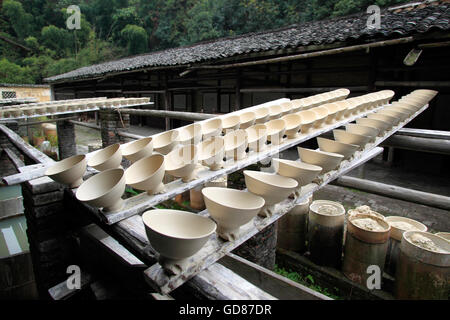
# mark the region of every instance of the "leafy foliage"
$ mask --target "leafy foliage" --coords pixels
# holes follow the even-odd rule
[[[24,0],[3,0],[0,9],[0,35],[26,47],[29,51],[0,39],[0,55],[2,65],[18,72],[5,74],[5,69],[1,70],[4,82],[29,81],[39,83],[43,78],[95,63],[141,53],[170,48],[223,37],[267,30],[307,21],[349,14],[365,10],[371,4],[385,6],[408,1],[406,0],[168,0]],[[66,21],[69,16],[66,9],[72,4],[79,5],[81,12],[81,30],[67,30]]]

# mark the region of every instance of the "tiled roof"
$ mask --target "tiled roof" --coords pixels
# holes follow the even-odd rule
[[[342,41],[368,41],[383,38],[397,38],[425,32],[435,29],[450,30],[450,0],[441,0],[439,1],[423,1],[395,7],[386,8],[381,11],[381,29],[366,28],[369,14],[363,12],[343,17],[305,23],[291,26],[281,29],[248,34],[229,38],[224,38],[202,43],[140,55],[80,68],[72,71],[44,79],[50,82],[96,77],[112,73],[151,67],[160,67],[192,64],[217,60],[223,58],[241,55],[250,53],[293,48],[310,45],[322,45]]]

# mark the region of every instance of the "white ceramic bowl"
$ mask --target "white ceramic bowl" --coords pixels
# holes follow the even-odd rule
[[[163,192],[164,188],[162,181],[164,177],[165,169],[165,157],[159,154],[155,154],[141,159],[132,164],[125,172],[126,183],[132,187],[139,190],[144,190],[150,195]]]
[[[283,141],[283,137],[285,133],[286,129],[286,123],[284,120],[280,119],[276,119],[274,120],[270,120],[270,121],[266,123],[267,131],[267,137],[268,141],[270,141],[272,145],[278,145],[282,143]]]
[[[256,115],[255,112],[254,112],[248,111],[250,112],[247,112],[240,114],[240,129],[246,129],[254,125],[256,119]]]
[[[205,140],[211,137],[220,135],[222,131],[222,119],[218,118],[214,118],[205,122],[202,124],[202,128],[203,140]]]
[[[248,145],[248,141],[247,132],[244,130],[240,129],[235,131],[228,133],[224,136],[224,142],[225,156],[228,158],[232,158],[235,160],[240,160],[246,157],[246,150]]]
[[[104,212],[120,211],[123,207],[124,203],[121,197],[125,190],[126,184],[124,170],[120,168],[110,169],[101,172],[91,177],[81,184],[76,193],[76,198],[81,201],[95,207],[102,208]]]
[[[256,116],[255,123],[258,124],[262,124],[268,121],[270,114],[269,116],[269,112],[268,108],[265,107],[261,107],[254,110]]]
[[[203,130],[202,125],[198,123],[194,123],[192,124],[187,126],[179,129],[179,134],[178,139],[180,144],[185,145],[193,144],[195,145],[201,141],[202,140],[202,136]],[[221,126],[219,132],[219,134],[221,130]]]
[[[75,188],[81,185],[83,181],[82,178],[86,170],[86,159],[85,155],[76,155],[57,162],[46,170],[45,175],[49,177],[55,181],[59,183],[65,184],[70,186],[70,188]]]
[[[288,198],[295,190],[298,186],[298,182],[291,178],[265,172],[244,170],[245,183],[249,191],[254,194],[263,197],[265,201],[265,205],[258,214],[264,217],[270,216],[274,213],[273,208],[274,205]]]
[[[120,149],[120,144],[116,143],[98,151],[88,160],[87,165],[97,170],[102,171],[109,169],[118,168],[121,166],[122,157],[122,153]]]
[[[267,129],[266,125],[262,124],[257,124],[253,126],[246,129],[248,140],[248,145],[249,149],[256,152],[260,152],[264,150],[266,148],[267,134]]]
[[[178,210],[162,209],[145,211],[142,218],[145,228],[146,234],[150,244],[161,256],[160,262],[163,264],[185,259],[195,254],[205,245],[209,238],[216,230],[216,224],[211,219],[192,213]]]
[[[285,133],[286,135],[289,139],[293,139],[297,137],[301,127],[301,123],[302,117],[297,114],[290,114],[283,116],[281,119],[285,121],[286,125]]]
[[[306,185],[312,182],[319,174],[322,170],[322,168],[318,166],[305,163],[299,161],[295,161],[283,159],[273,158],[272,163],[276,173],[283,176],[295,179],[298,183],[299,187]]]
[[[239,228],[252,220],[258,213],[265,204],[265,200],[261,197],[245,191],[216,187],[208,187],[202,189],[202,192],[207,210],[211,216],[216,222],[218,226],[217,232],[220,237],[226,240],[235,240],[239,235]]]
[[[366,136],[359,134],[351,133],[344,130],[336,129],[337,130],[333,130],[333,133],[335,140],[344,143],[350,144],[359,145],[362,150],[366,144],[371,140],[371,136]]]
[[[228,115],[230,116],[223,117],[222,120],[222,132],[226,134],[226,133],[239,129],[240,125],[240,117],[237,115]]]
[[[196,178],[195,171],[198,159],[198,149],[196,145],[185,145],[172,151],[166,155],[165,160],[165,171],[169,174],[176,177],[182,178],[182,182],[188,182],[193,180]]]
[[[320,174],[323,174],[332,170],[336,169],[344,158],[344,156],[340,154],[309,149],[298,147],[298,153],[301,160],[303,162],[319,166],[323,169]]]
[[[170,130],[161,134],[153,136],[153,145],[154,151],[162,154],[165,155],[172,151],[179,142],[178,137],[179,139],[179,131],[175,130]]]
[[[224,138],[216,136],[217,137],[212,137],[202,142],[199,146],[199,156],[198,160],[202,162],[203,165],[208,166],[212,170],[218,170],[222,167],[223,159],[225,155],[224,142]]]
[[[345,160],[349,159],[360,147],[359,145],[350,144],[344,143],[337,141],[320,137],[317,137],[317,142],[320,150],[326,152],[335,153],[343,155]]]
[[[146,137],[141,139],[134,141],[126,145],[122,146],[122,155],[127,159],[133,163],[143,158],[150,156],[153,152],[153,137]]]

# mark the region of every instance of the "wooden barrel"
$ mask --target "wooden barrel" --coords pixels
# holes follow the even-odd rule
[[[277,241],[277,247],[296,252],[303,253],[306,251],[306,244],[307,226],[309,207],[312,200],[312,196],[303,202],[298,204],[288,212],[288,213],[278,220]]]
[[[403,233],[400,248],[399,259],[396,271],[396,279],[394,289],[396,299],[413,299],[442,300],[448,300],[450,292],[450,242],[439,236],[426,232],[408,231]],[[425,237],[442,250],[442,252],[437,252],[423,248],[415,243],[412,237],[416,235]]]
[[[315,264],[333,267],[340,268],[343,248],[343,238],[345,214],[345,209],[341,204],[336,202],[323,200],[316,200],[311,203],[308,216],[308,245],[310,254],[310,258]],[[334,208],[337,210],[337,214],[330,215],[323,208]]]
[[[344,257],[342,266],[342,270],[345,276],[351,280],[364,286],[367,286],[367,280],[373,273],[369,271],[369,266],[378,266],[379,270],[380,282],[381,284],[381,277],[384,269],[390,231],[390,225],[385,220],[373,215],[367,214],[358,214],[348,217],[346,240],[344,251]],[[359,219],[369,219],[376,222],[380,226],[380,230],[369,230],[361,227],[354,223]]]

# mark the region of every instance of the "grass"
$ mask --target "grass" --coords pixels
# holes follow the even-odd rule
[[[332,289],[322,287],[315,283],[313,276],[309,274],[304,276],[296,272],[291,270],[287,270],[276,265],[275,264],[274,272],[289,279],[305,286],[311,289],[327,296],[333,299],[339,300],[343,298],[339,296],[339,289],[337,288]]]

